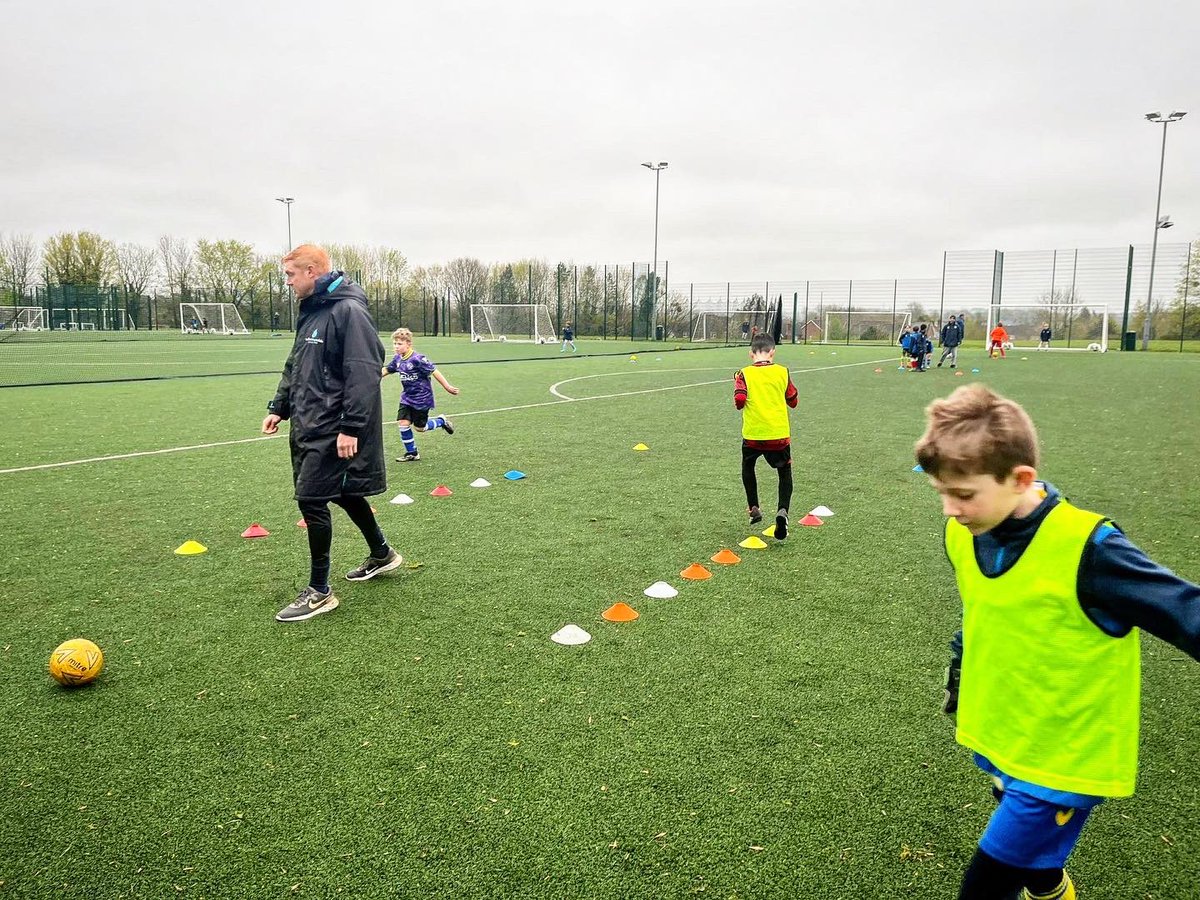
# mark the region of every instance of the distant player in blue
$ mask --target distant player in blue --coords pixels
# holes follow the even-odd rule
[[[1053,333],[1049,323],[1044,322],[1039,333],[1039,341],[1038,350],[1051,350],[1050,344]]]
[[[1134,794],[1139,742],[1140,630],[1146,630],[1200,661],[1200,588],[1154,562],[1103,515],[1076,508],[1051,485],[1038,480],[1039,441],[1032,421],[1020,405],[974,383],[927,407],[928,428],[916,446],[916,458],[941,497],[947,556],[954,570],[963,608],[963,628],[951,643],[954,654],[947,676],[944,712],[956,714],[956,740],[974,753],[974,761],[991,779],[998,802],[960,886],[959,900],[1076,900],[1076,890],[1064,867],[1093,809],[1106,800]]]
[[[441,427],[449,434],[455,433],[452,422],[445,416],[429,416],[435,405],[431,378],[436,380],[451,395],[459,395],[459,389],[450,384],[427,356],[414,352],[412,331],[406,328],[398,328],[392,335],[395,356],[382,370],[382,376],[399,373],[402,389],[397,415],[397,421],[406,453],[396,460],[406,462],[418,461],[420,456],[416,446],[413,428],[428,432]]]
[[[577,351],[574,341],[574,335],[572,326],[570,322],[565,322],[563,326],[562,335],[562,347],[560,353],[566,351],[568,344],[569,344],[573,353]]]

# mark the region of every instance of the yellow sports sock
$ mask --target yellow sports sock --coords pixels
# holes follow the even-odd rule
[[[1076,892],[1070,876],[1064,871],[1062,880],[1059,885],[1046,894],[1034,894],[1026,888],[1022,893],[1022,900],[1077,900]]]

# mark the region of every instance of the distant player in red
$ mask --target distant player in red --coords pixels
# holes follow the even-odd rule
[[[1005,344],[1009,342],[1009,336],[1002,322],[997,322],[997,326],[991,330],[989,337],[990,344],[989,351],[989,357],[994,358],[996,351],[999,351],[1001,358],[1006,358]]]

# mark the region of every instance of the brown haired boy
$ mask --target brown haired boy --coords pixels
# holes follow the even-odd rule
[[[1140,668],[1138,628],[1143,628],[1200,660],[1200,588],[1153,562],[1106,517],[1073,507],[1052,485],[1037,481],[1038,439],[1031,419],[1019,405],[975,383],[929,405],[927,430],[916,445],[916,458],[941,496],[946,517],[945,544],[963,604],[963,629],[950,646],[957,652],[947,676],[947,712],[957,711],[957,741],[975,752],[975,762],[994,779],[999,801],[960,886],[960,900],[1009,900],[1014,897],[1075,900],[1075,890],[1063,867],[1092,809],[1106,798],[1130,796],[1134,791],[1138,748]]]

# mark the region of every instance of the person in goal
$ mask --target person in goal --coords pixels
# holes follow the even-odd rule
[[[994,358],[997,351],[999,352],[1001,358],[1006,358],[1006,347],[1010,345],[1010,340],[1009,335],[1002,322],[997,322],[996,326],[991,330],[989,337],[989,358]]]
[[[1049,323],[1044,322],[1039,333],[1039,341],[1038,350],[1050,350],[1053,333]]]
[[[571,322],[565,322],[563,326],[562,335],[562,346],[559,353],[565,352],[569,344],[573,353],[577,351],[574,341],[574,334]]]
[[[415,351],[412,331],[406,328],[398,328],[392,334],[394,354],[392,359],[382,370],[381,375],[399,374],[402,388],[397,414],[397,422],[405,452],[397,461],[404,462],[420,461],[420,455],[416,445],[414,429],[427,432],[442,428],[448,434],[453,435],[455,428],[447,416],[429,416],[435,405],[431,379],[436,380],[451,395],[459,395],[459,389],[450,384],[429,358]]]

